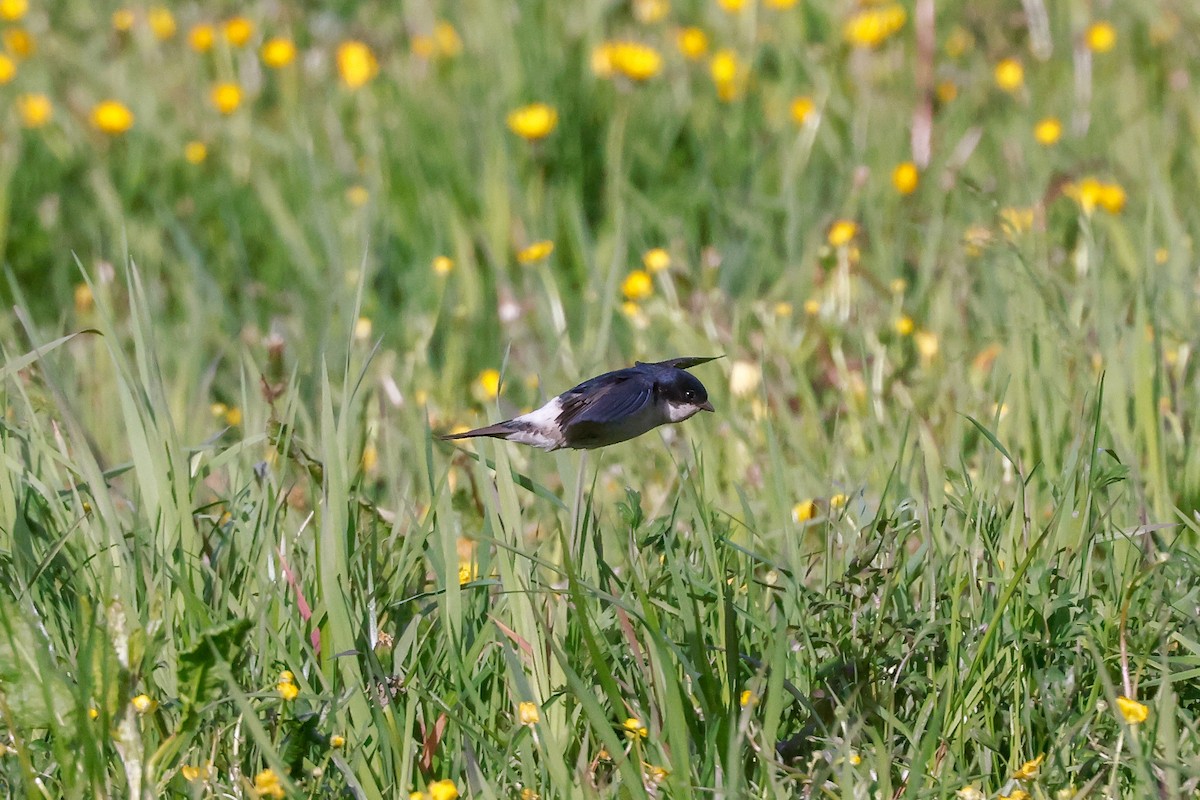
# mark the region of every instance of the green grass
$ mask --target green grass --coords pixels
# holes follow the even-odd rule
[[[330,11],[252,5],[253,47],[191,51],[186,29],[221,19],[214,9],[180,9],[176,36],[158,42],[140,15],[131,32],[112,32],[107,9],[72,2],[32,9],[21,22],[38,44],[0,93],[9,109],[0,142],[0,239],[5,265],[0,322],[0,788],[11,797],[251,797],[269,768],[289,796],[390,798],[447,786],[470,797],[969,797],[972,785],[988,797],[1194,797],[1200,785],[1200,471],[1194,196],[1197,128],[1195,12],[1163,2],[1111,9],[1118,44],[1109,54],[1074,53],[1092,19],[1081,6],[1048,6],[1049,50],[1016,7],[938,3],[932,82],[918,86],[918,10],[877,50],[854,50],[841,39],[847,8],[756,6],[733,16],[711,4],[675,2],[664,22],[640,25],[626,5],[477,2],[460,8],[347,2]],[[492,440],[453,448],[435,435],[518,412],[586,377],[642,359],[725,354],[696,369],[719,411],[599,452],[550,454]],[[674,45],[678,25],[698,25],[746,66],[748,79],[733,102],[718,101],[706,62],[686,62]],[[657,46],[663,73],[641,85],[592,75],[592,48],[621,36]],[[892,188],[891,169],[912,157],[910,126],[923,91],[948,80],[958,95],[933,107],[930,160],[913,195]],[[350,37],[373,46],[381,74],[359,91],[339,85],[333,54]],[[559,125],[543,142],[526,143],[504,128],[508,111],[533,100],[556,106]],[[652,246],[672,255],[651,296],[627,307],[621,284]],[[1061,189],[1090,175],[1123,188],[1124,209],[1086,211]],[[137,116],[128,133],[108,137],[89,126],[91,104],[112,96]],[[462,53],[426,60],[414,51],[440,18],[459,31]],[[256,46],[274,34],[294,37],[302,55],[281,72],[260,65]],[[42,91],[55,105],[49,125],[22,131],[14,99]],[[1023,59],[1026,85],[1011,97],[993,85],[992,66],[1007,55]],[[212,83],[242,84],[245,104],[224,118],[206,101]],[[1063,119],[1063,140],[1042,147],[1032,129],[1047,114]],[[853,244],[831,248],[826,235],[837,218],[858,223]],[[524,266],[515,253],[540,238],[555,242],[550,258]],[[795,95],[813,96],[818,112],[798,127],[787,110]],[[1123,695],[1147,706],[1145,722],[1130,725],[1117,709]],[[504,375],[498,399],[476,384],[485,368]],[[972,34],[963,54],[944,48],[956,25]],[[201,165],[182,157],[192,139],[209,147]],[[538,723],[521,725],[519,703],[536,703]],[[455,261],[447,276],[430,267],[439,254]],[[281,672],[293,674],[295,698],[280,692]],[[734,367],[762,382],[733,387]]]

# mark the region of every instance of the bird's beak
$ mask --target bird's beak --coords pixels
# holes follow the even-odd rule
[[[711,412],[715,412],[715,408],[713,406],[711,402],[707,400],[699,406],[700,410]]]

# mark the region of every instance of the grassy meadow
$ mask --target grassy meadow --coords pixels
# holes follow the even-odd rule
[[[689,0],[528,0],[130,5],[0,0],[0,771],[0,793],[13,797],[399,798],[1186,798],[1200,793],[1200,298],[1196,188],[1200,175],[1200,12],[1189,2]],[[449,444],[436,435],[516,415],[588,377],[641,360],[713,355],[725,358],[694,368],[718,410],[606,450],[550,453],[490,440]]]

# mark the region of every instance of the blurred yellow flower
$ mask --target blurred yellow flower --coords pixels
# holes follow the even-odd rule
[[[1051,116],[1042,119],[1034,126],[1034,137],[1041,144],[1045,146],[1052,146],[1058,142],[1062,133],[1062,123],[1055,117]]]
[[[781,301],[776,303],[773,309],[775,315],[781,317],[788,317],[792,315],[794,310],[792,303],[784,301]]]
[[[1006,92],[1013,93],[1021,89],[1024,82],[1024,70],[1020,61],[1014,58],[1006,58],[998,62],[994,69],[994,79],[997,86]]]
[[[1154,260],[1155,264],[1160,265],[1166,264],[1170,257],[1170,253],[1168,249],[1163,247],[1158,247],[1154,253]]]
[[[710,63],[710,74],[715,85],[718,97],[722,102],[728,102],[737,98],[741,91],[745,78],[745,69],[738,58],[737,54],[731,49],[723,49],[715,53]]]
[[[294,676],[292,672],[286,670],[281,672],[275,688],[281,698],[285,701],[290,701],[295,699],[299,695],[299,690],[294,681]]]
[[[215,42],[216,32],[213,25],[206,23],[200,23],[191,27],[188,33],[188,41],[189,45],[194,51],[202,53],[209,51],[213,46]]]
[[[342,81],[348,88],[355,89],[362,87],[376,76],[378,72],[378,63],[374,54],[367,44],[353,39],[339,45],[336,55],[337,67]]]
[[[1109,52],[1114,48],[1117,38],[1117,34],[1113,25],[1106,21],[1097,21],[1087,28],[1085,39],[1088,48],[1092,51],[1100,54]]]
[[[22,60],[29,58],[36,51],[37,43],[33,36],[25,28],[15,27],[4,30],[2,36],[5,50],[14,58]]]
[[[892,183],[897,192],[903,195],[910,195],[918,188],[919,182],[919,172],[917,167],[912,161],[907,161],[896,166],[892,173]]]
[[[668,252],[663,248],[652,248],[644,253],[642,257],[642,262],[647,271],[654,273],[665,271],[670,267],[671,262],[671,258]]]
[[[546,138],[555,128],[558,121],[558,114],[554,107],[542,102],[537,102],[517,108],[507,115],[507,125],[512,132],[528,141],[536,141]]]
[[[42,127],[50,121],[53,113],[53,108],[50,100],[46,95],[37,93],[20,94],[16,99],[16,107],[24,127],[32,129]]]
[[[938,101],[943,104],[951,102],[957,98],[958,94],[958,86],[951,80],[945,80],[938,83],[935,89],[935,95]]]
[[[227,409],[224,415],[224,419],[227,425],[235,427],[241,424],[243,417],[241,409],[235,406]]]
[[[208,149],[204,142],[193,140],[186,143],[184,149],[184,157],[187,162],[191,164],[196,165],[203,163],[206,159],[208,154]]]
[[[708,37],[704,31],[697,27],[686,27],[679,30],[676,35],[676,44],[682,55],[689,60],[699,60],[707,53],[709,44]]]
[[[1122,695],[1116,699],[1116,704],[1125,722],[1131,725],[1139,724],[1145,722],[1149,714],[1149,710],[1147,706],[1137,701]]]
[[[522,264],[530,264],[541,260],[549,256],[554,251],[554,243],[549,240],[540,240],[529,245],[517,252],[516,257],[518,262]]]
[[[1041,765],[1045,758],[1044,752],[1034,759],[1026,762],[1017,770],[1013,774],[1013,778],[1019,780],[1031,780],[1037,777]]]
[[[635,717],[630,717],[625,720],[622,726],[626,737],[634,740],[647,738],[648,734],[648,729],[644,723],[639,719]]]
[[[443,20],[435,23],[434,30],[434,39],[438,54],[446,58],[454,58],[461,53],[463,45],[460,35],[451,23]]]
[[[241,47],[248,43],[254,32],[254,23],[246,17],[236,16],[225,21],[222,26],[222,33],[227,42],[234,47]]]
[[[956,791],[956,797],[960,800],[986,800],[986,796],[982,791],[972,784],[969,784]]]
[[[273,37],[265,42],[261,47],[260,54],[263,61],[267,66],[276,69],[280,69],[289,65],[294,61],[297,52],[295,45],[290,39],[283,37]]]
[[[16,63],[6,55],[0,53],[0,85],[6,84],[12,81],[16,74]]]
[[[812,97],[808,96],[796,96],[791,102],[789,107],[792,120],[798,125],[803,125],[809,118],[812,113],[815,109],[815,103]]]
[[[844,39],[850,44],[857,47],[877,47],[904,27],[908,16],[904,7],[897,3],[890,3],[874,8],[867,8],[852,15],[846,22],[843,29]]]
[[[273,770],[268,768],[263,770],[254,777],[253,791],[258,798],[270,798],[277,800],[285,798],[286,794],[278,776]]]
[[[240,106],[242,99],[242,90],[237,84],[228,82],[215,85],[210,92],[210,100],[214,107],[223,115],[231,115]]]
[[[897,334],[901,336],[908,336],[912,334],[915,328],[915,324],[912,318],[907,315],[901,315],[894,320],[893,327]]]
[[[80,283],[75,286],[73,296],[75,308],[78,313],[85,313],[93,307],[94,301],[94,297],[91,287],[85,283]]]
[[[537,704],[532,702],[524,701],[519,703],[518,710],[518,717],[520,724],[532,726],[537,724],[540,718]]]
[[[482,371],[478,376],[476,380],[476,384],[485,398],[491,400],[499,396],[500,388],[500,382],[501,378],[500,374],[497,370],[489,368]]]
[[[476,565],[473,561],[465,560],[459,562],[457,575],[459,586],[464,585],[473,581],[478,577],[478,569]]]
[[[737,397],[744,397],[755,393],[761,383],[762,377],[762,371],[760,366],[754,362],[742,360],[736,360],[731,364],[730,383],[730,393]]]
[[[111,22],[113,29],[119,32],[126,32],[131,30],[136,20],[135,13],[130,9],[122,8],[113,12],[111,18]]]
[[[346,743],[346,739],[343,735],[335,734],[330,736],[329,741],[330,747],[334,749],[341,749],[345,747]]]
[[[997,794],[997,800],[1029,800],[1030,796],[1027,792],[1020,788],[1016,788],[1009,794]]]
[[[607,41],[599,44],[592,50],[590,58],[590,68],[595,76],[602,79],[611,78],[614,72],[613,58],[616,42]]]
[[[370,194],[367,188],[360,184],[355,184],[347,188],[345,195],[347,200],[352,207],[359,208],[365,206],[370,199]]]
[[[92,108],[91,115],[91,121],[94,127],[107,134],[114,136],[124,134],[134,125],[134,115],[124,104],[115,100],[104,100]]]
[[[143,693],[136,696],[131,700],[131,704],[138,714],[147,714],[157,709],[158,703],[147,695]]]
[[[443,779],[430,784],[428,788],[428,793],[431,800],[456,800],[459,796],[459,791],[454,781],[447,779]]]
[[[0,19],[10,22],[17,21],[23,18],[28,9],[28,0],[0,0]]]
[[[747,689],[742,692],[739,699],[739,703],[742,708],[757,704],[757,698],[751,690]]]
[[[957,59],[961,56],[974,45],[974,37],[968,30],[960,25],[955,25],[951,30],[946,39],[944,47],[947,56],[953,59]]]
[[[439,255],[433,259],[432,264],[433,271],[438,275],[447,275],[453,270],[454,264],[453,260],[448,257],[443,255]]]
[[[832,224],[827,235],[827,240],[830,246],[837,248],[849,244],[855,237],[858,231],[858,227],[856,223],[850,220],[843,219],[839,219]]]
[[[154,36],[162,42],[173,37],[177,31],[177,26],[173,15],[170,10],[162,6],[157,6],[150,9],[148,13],[148,24]]]
[[[668,14],[670,10],[669,0],[633,0],[633,15],[641,24],[654,24],[663,20]]]
[[[917,332],[914,336],[917,351],[921,358],[923,363],[928,364],[937,356],[940,348],[938,337],[934,333],[922,330]]]
[[[206,782],[215,777],[215,770],[211,761],[204,766],[188,765],[181,766],[180,771],[181,776],[188,782],[194,782],[198,781]]]
[[[1126,194],[1122,187],[1116,184],[1103,182],[1093,177],[1087,177],[1075,183],[1069,184],[1064,188],[1064,194],[1077,202],[1086,214],[1091,214],[1095,208],[1099,207],[1112,214],[1119,214],[1124,208],[1126,201]]]
[[[610,62],[613,69],[633,81],[645,81],[657,75],[661,71],[663,60],[661,54],[653,47],[635,42],[617,42],[610,52]]]
[[[792,515],[795,522],[800,523],[806,522],[812,520],[816,516],[818,511],[816,503],[812,500],[808,499],[795,504],[792,510]]]
[[[765,6],[778,10],[786,10],[792,8],[797,4],[798,0],[765,0]]]
[[[727,13],[739,13],[746,5],[746,0],[717,0],[719,6]]]
[[[635,302],[645,300],[653,294],[653,282],[650,275],[645,270],[634,270],[627,275],[622,284],[622,293],[626,299]]]
[[[429,59],[434,57],[437,52],[437,44],[435,40],[432,36],[420,34],[416,34],[411,37],[410,44],[411,50],[414,54],[423,59]]]
[[[829,503],[830,509],[839,509],[844,507],[847,503],[849,498],[846,494],[841,493],[830,496]]]
[[[360,316],[355,323],[353,331],[353,338],[359,341],[364,341],[370,338],[373,328],[372,320],[368,317],[364,316]]]

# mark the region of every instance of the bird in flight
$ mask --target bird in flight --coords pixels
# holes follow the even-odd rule
[[[461,433],[441,436],[446,440],[480,437],[492,437],[534,446],[550,451],[566,448],[593,449],[627,441],[664,424],[681,422],[701,411],[714,411],[703,384],[686,370],[718,358],[683,357],[652,363],[636,362],[635,366],[606,373],[586,381],[552,399],[541,408],[515,418]]]

